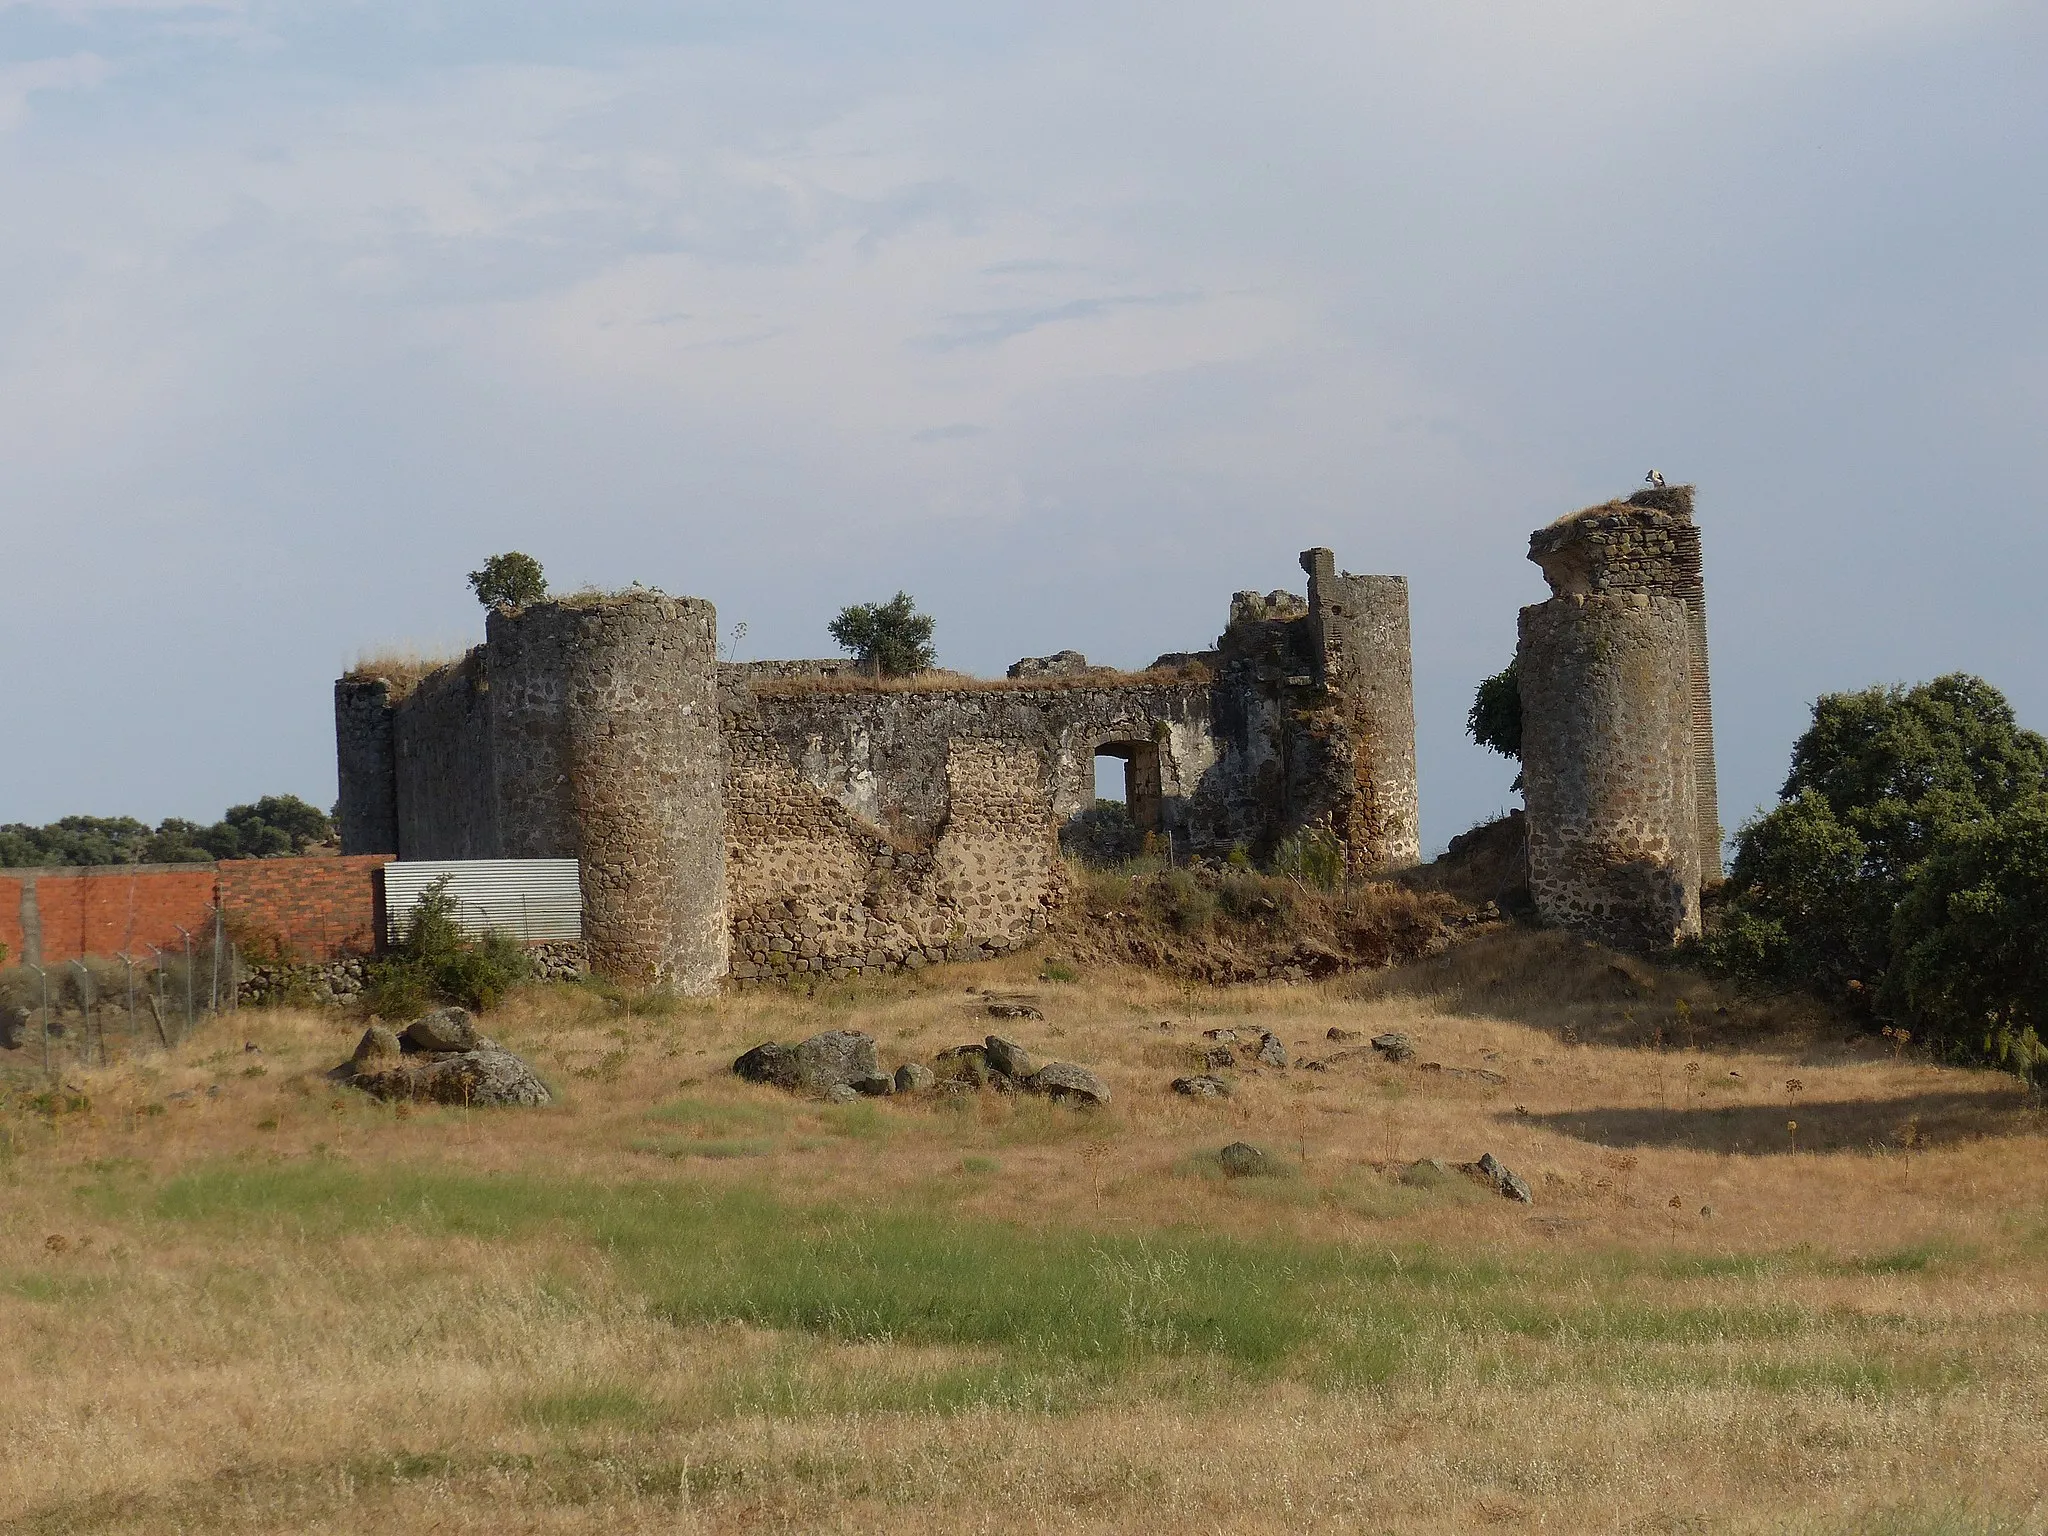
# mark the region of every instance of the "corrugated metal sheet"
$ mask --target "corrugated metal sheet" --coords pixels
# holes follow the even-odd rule
[[[457,920],[467,932],[478,933],[495,930],[526,942],[579,941],[582,937],[582,909],[577,860],[571,859],[495,859],[443,861],[394,861],[382,866],[389,937],[398,940],[423,893],[443,879],[457,904]]]

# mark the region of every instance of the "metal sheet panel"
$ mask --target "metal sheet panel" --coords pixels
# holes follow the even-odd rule
[[[393,861],[382,866],[388,935],[394,942],[402,936],[413,911],[426,890],[445,878],[449,894],[455,899],[457,920],[466,932],[478,934],[494,930],[529,943],[579,941],[582,937],[582,907],[577,859],[493,859],[442,861]]]

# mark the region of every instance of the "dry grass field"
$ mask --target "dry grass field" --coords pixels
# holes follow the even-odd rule
[[[2047,1530],[2048,1121],[2008,1077],[1936,1067],[1789,1005],[1761,1007],[1552,935],[1500,930],[1408,969],[1299,987],[1195,989],[1135,971],[1042,980],[1034,957],[804,998],[766,993],[683,1007],[554,988],[519,997],[484,1022],[556,1087],[552,1109],[475,1111],[381,1106],[324,1079],[361,1027],[314,1013],[240,1013],[165,1056],[65,1074],[54,1095],[21,1064],[6,1093],[0,1274],[0,1529],[29,1532],[1108,1531],[2018,1532]],[[1094,1115],[1006,1097],[815,1104],[733,1080],[726,1066],[747,1045],[837,1026],[872,1032],[888,1066],[994,1031],[1101,1071],[1117,1101]],[[1229,1101],[1195,1104],[1166,1091],[1207,1028],[1275,1030],[1296,1065],[1239,1073]],[[1533,1208],[1408,1168],[1489,1151],[1532,1183]],[[1277,1177],[1224,1179],[1212,1154],[1239,1137],[1271,1153]],[[1331,1030],[1410,1032],[1418,1058],[1395,1066]],[[989,1020],[987,990],[1033,999],[1043,1020]]]

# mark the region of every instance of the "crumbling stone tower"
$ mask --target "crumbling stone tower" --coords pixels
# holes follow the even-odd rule
[[[577,597],[489,615],[486,644],[399,697],[385,678],[343,678],[335,693],[343,845],[346,852],[390,852],[414,859],[569,858],[579,859],[586,947],[596,972],[699,994],[715,991],[728,965],[723,748],[719,710],[715,610],[709,602],[637,591],[615,596]]]
[[[1699,543],[1690,486],[1652,489],[1568,516],[1532,535],[1529,556],[1543,569],[1554,596],[1522,611],[1518,654],[1523,711],[1524,794],[1528,815],[1532,895],[1545,919],[1630,948],[1658,947],[1699,931],[1699,892],[1703,874],[1721,871]]]
[[[1367,873],[1419,863],[1420,843],[1408,586],[1404,576],[1339,574],[1332,550],[1317,548],[1303,552],[1299,562],[1309,578],[1309,627],[1317,683],[1341,701],[1353,775],[1334,809],[1338,832],[1358,872]]]

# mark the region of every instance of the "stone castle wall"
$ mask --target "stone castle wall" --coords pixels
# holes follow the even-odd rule
[[[1059,830],[1094,804],[1097,753],[1126,760],[1132,816],[1179,856],[1269,852],[1289,835],[1313,827],[1335,833],[1360,872],[1415,859],[1415,771],[1405,581],[1338,574],[1326,550],[1310,563],[1310,597],[1240,595],[1217,651],[1175,654],[1144,675],[1038,662],[1005,686],[946,679],[866,686],[838,662],[718,663],[711,605],[649,593],[545,603],[491,615],[486,644],[398,697],[378,679],[346,679],[335,691],[346,850],[415,858],[576,857],[582,866],[587,941],[594,970],[704,990],[730,965],[741,980],[793,973],[839,976],[1004,953],[1042,931],[1065,889]]]
[[[1698,846],[1703,873],[1718,878],[1722,866],[1705,603],[1700,537],[1694,518],[1695,487],[1685,485],[1642,489],[1626,499],[1571,514],[1532,535],[1529,559],[1539,564],[1555,593],[1645,593],[1678,599],[1686,605]]]
[[[1521,611],[1518,651],[1523,713],[1523,770],[1532,896],[1543,919],[1625,948],[1660,948],[1700,931],[1700,870],[1692,729],[1691,635],[1687,606],[1679,599],[1638,592],[1622,594],[1565,594]]]

